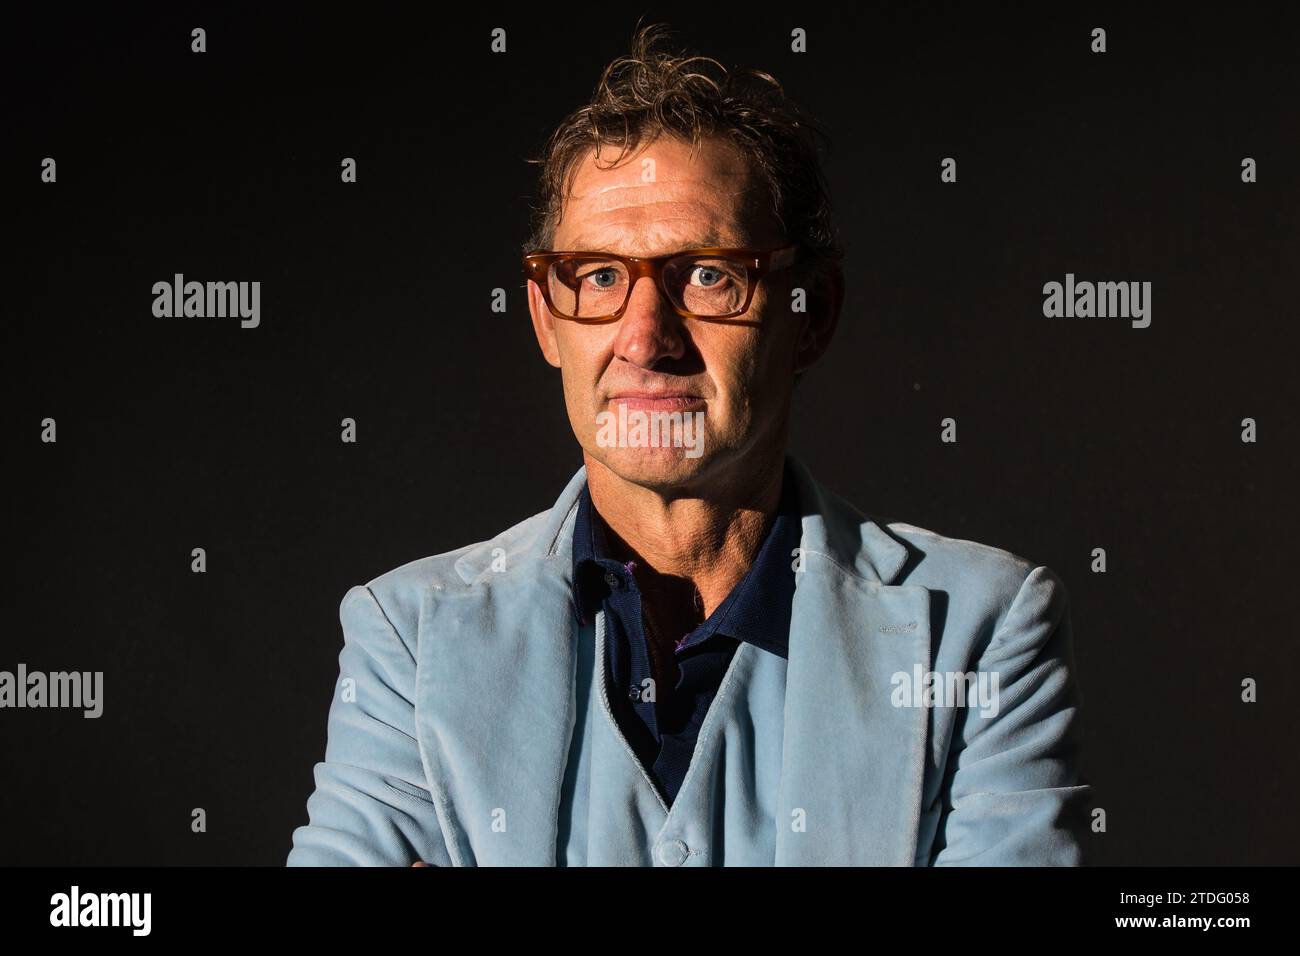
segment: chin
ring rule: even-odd
[[[711,456],[707,454],[689,457],[699,450],[676,447],[649,447],[617,448],[599,447],[588,451],[592,458],[599,462],[620,478],[631,483],[654,490],[665,491],[691,484],[709,467]]]

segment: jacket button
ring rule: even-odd
[[[683,864],[690,854],[687,845],[679,839],[661,844],[657,848],[657,854],[660,864],[664,866],[679,866]]]
[[[614,572],[610,571],[605,573],[604,581],[611,589],[619,589],[621,586],[621,581],[617,575]]]
[[[633,686],[629,688],[629,699],[633,701],[639,701],[641,698],[641,693],[640,688]]]

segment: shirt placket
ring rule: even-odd
[[[605,559],[602,564],[606,569],[605,581],[610,590],[607,598],[616,619],[620,622],[618,640],[611,642],[611,652],[620,655],[625,651],[628,655],[628,685],[625,690],[637,716],[649,729],[654,740],[660,740],[655,700],[644,700],[645,680],[652,677],[642,618],[642,600],[629,566]],[[653,684],[655,692],[652,696],[657,699],[660,688]],[[611,669],[618,674],[616,658]],[[626,632],[625,626],[632,629],[631,633]]]

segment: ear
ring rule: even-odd
[[[559,352],[555,328],[555,321],[546,304],[540,288],[534,280],[528,279],[527,284],[528,305],[536,337],[545,360],[554,367],[560,368]]]
[[[828,349],[838,323],[844,300],[844,279],[842,270],[838,263],[830,263],[815,272],[814,287],[809,298],[812,307],[805,318],[796,347],[794,372],[801,372],[815,364]]]

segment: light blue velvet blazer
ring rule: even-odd
[[[787,660],[742,643],[705,718],[687,776],[673,805],[666,806],[616,726],[605,685],[603,617],[581,627],[570,604],[572,528],[585,469],[579,469],[552,507],[484,542],[406,564],[348,591],[340,608],[344,639],[323,761],[316,765],[306,824],[294,830],[288,865],[660,865],[1075,865],[1081,862],[1091,788],[1078,780],[1079,708],[1066,591],[1051,570],[995,548],[865,516],[819,483],[794,459],[804,509]],[[976,677],[997,694],[977,698]]]

